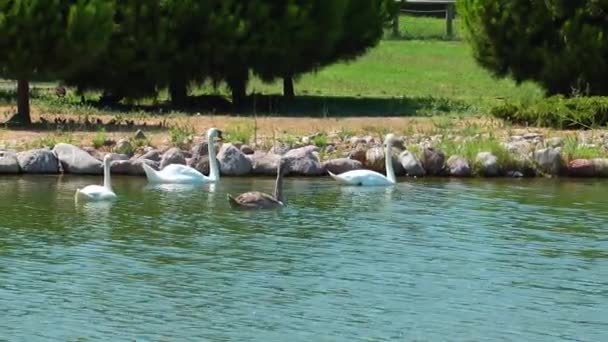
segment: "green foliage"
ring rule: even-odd
[[[106,142],[108,137],[105,128],[101,128],[103,129],[98,130],[94,137],[92,142],[94,148],[98,149],[105,145],[105,141]]]
[[[522,124],[563,129],[587,129],[606,126],[608,123],[608,98],[602,97],[583,97],[565,98],[561,96],[554,96],[529,105],[525,105],[510,103],[506,103],[492,108],[491,113],[495,117],[515,123]]]
[[[182,149],[186,148],[192,143],[195,132],[193,128],[189,126],[185,125],[181,126],[177,125],[172,127],[171,127],[169,132],[170,134],[170,139],[173,145]]]
[[[608,32],[607,2],[603,0],[575,1],[569,0],[553,0],[541,1],[519,0],[500,1],[490,0],[463,0],[458,2],[458,10],[476,59],[480,64],[498,76],[512,76],[516,81],[532,80],[539,83],[551,94],[561,94],[582,93],[592,95],[608,94],[608,83],[604,82],[608,74],[608,46],[605,42]]]
[[[116,3],[116,11],[108,48],[95,58],[94,62],[67,78],[67,83],[76,86],[82,91],[95,89],[104,91],[102,101],[116,102],[123,98],[137,98],[156,95],[157,85],[165,78],[162,74],[160,48],[164,42],[160,26],[161,20],[159,1],[140,0],[121,0]]]
[[[105,50],[111,30],[114,11],[114,0],[71,0],[59,1],[37,0],[22,0],[18,1],[0,1],[0,63],[0,77],[20,80],[22,85],[19,103],[19,122],[30,123],[28,102],[27,81],[36,80],[51,80],[65,77],[94,61],[94,57]]]
[[[574,137],[567,137],[561,150],[561,153],[567,162],[568,161],[576,159],[584,159],[603,158],[607,156],[608,152],[602,147],[597,146],[593,145],[588,145],[582,144]]]
[[[248,144],[252,141],[254,134],[255,129],[252,125],[246,124],[239,124],[226,129],[224,133],[227,142],[235,143],[239,142],[244,144]]]
[[[24,145],[25,149],[30,149],[47,148],[52,149],[56,145],[60,143],[73,144],[74,140],[71,134],[62,132],[52,133],[29,141]]]
[[[327,146],[329,141],[327,134],[323,133],[319,133],[312,137],[311,141],[313,145],[314,145],[320,148],[323,148]]]
[[[523,160],[517,160],[497,138],[491,136],[490,137],[475,139],[470,139],[463,142],[456,142],[449,140],[442,141],[438,146],[448,157],[451,156],[456,155],[466,159],[470,162],[474,173],[478,172],[480,166],[476,164],[476,158],[479,152],[490,152],[496,156],[498,160],[498,165],[506,169],[517,169],[524,165],[527,161]]]

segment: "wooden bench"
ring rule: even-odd
[[[396,16],[393,21],[393,35],[398,36],[400,35],[399,22],[399,17],[403,4],[407,3],[420,4],[430,4],[445,5],[446,33],[446,37],[451,40],[454,36],[453,23],[455,12],[455,4],[456,0],[394,0],[400,4],[399,5],[400,9],[397,11]]]

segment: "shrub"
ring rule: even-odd
[[[537,126],[548,127],[563,129],[588,129],[601,126],[605,126],[608,122],[608,98],[602,97],[583,97],[565,98],[561,96],[553,96],[530,105],[526,105],[507,103],[497,106],[491,109],[491,115],[498,118],[514,123]]]
[[[475,59],[484,67],[498,76],[510,76],[519,82],[530,80],[537,82],[547,90],[549,94],[569,94],[582,92],[589,95],[608,95],[608,83],[604,82],[608,74],[608,62],[605,57],[608,53],[608,44],[604,44],[608,31],[605,0],[574,1],[570,0],[551,0],[541,1],[519,0],[500,1],[492,0],[463,0],[458,2],[458,12],[461,17],[468,39],[472,45]]]
[[[105,129],[103,128],[97,132],[92,142],[94,147],[97,149],[101,148],[105,143],[107,139],[107,134]]]
[[[194,129],[185,125],[181,126],[177,125],[179,126],[174,126],[170,128],[170,139],[173,145],[181,149],[188,147],[192,141],[194,133]]]
[[[244,125],[236,125],[232,127],[225,130],[226,141],[233,143],[239,142],[245,144],[249,144],[253,138],[254,132],[254,127],[245,123]]]

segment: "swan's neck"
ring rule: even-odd
[[[392,147],[390,143],[386,141],[385,152],[385,166],[388,180],[393,183],[396,183],[396,177],[394,171],[392,160]]]
[[[215,142],[213,138],[209,135],[208,136],[208,149],[210,168],[210,173],[209,177],[211,181],[218,181],[220,176],[217,160],[215,148]]]
[[[104,166],[104,181],[103,185],[106,189],[111,190],[111,161],[110,159],[106,159],[105,158],[103,168]]]
[[[283,193],[283,173],[280,166],[279,167],[277,171],[278,172],[276,180],[275,189],[274,195],[275,199],[283,203],[285,202],[284,196]]]

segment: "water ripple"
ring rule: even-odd
[[[0,339],[15,340],[254,340],[273,341],[504,340],[604,340],[608,329],[608,238],[606,184],[593,181],[570,182],[510,180],[490,182],[413,180],[388,189],[339,187],[327,180],[289,179],[286,186],[289,207],[279,211],[257,212],[232,211],[225,195],[254,189],[272,192],[272,179],[231,179],[214,186],[148,186],[142,179],[116,177],[115,189],[120,198],[112,204],[74,204],[74,190],[96,180],[91,178],[0,178],[0,273],[0,304],[4,314],[0,324]]]

